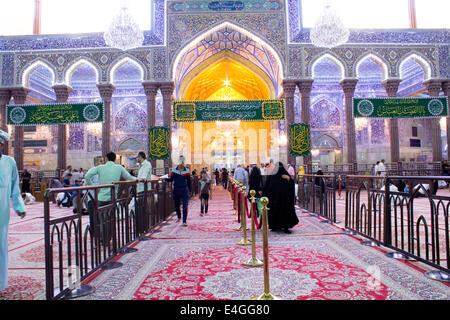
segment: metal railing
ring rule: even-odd
[[[336,223],[336,197],[337,181],[334,175],[314,175],[306,174],[297,180],[297,201],[300,206],[332,222]]]
[[[80,293],[80,284],[96,271],[122,265],[114,261],[120,253],[126,253],[131,244],[138,240],[144,240],[146,234],[150,232],[170,215],[174,211],[171,188],[171,184],[164,182],[147,181],[148,183],[141,182],[144,186],[144,191],[137,193],[137,181],[124,181],[108,185],[53,189],[47,189],[44,196],[44,225],[45,247],[46,299],[57,299],[74,297],[75,286]],[[51,195],[60,193],[73,193],[74,212],[58,217],[50,204]],[[98,196],[101,189],[109,189],[110,201],[100,201]],[[116,193],[119,187],[123,188],[121,195],[116,198]],[[73,282],[74,271],[76,280],[77,284]]]
[[[400,176],[398,175],[407,176],[436,176],[441,175],[442,171],[441,162],[425,162],[407,163],[400,162],[394,163],[386,164],[386,171],[383,175],[390,176]],[[356,164],[328,165],[320,166],[324,174],[333,175],[340,175],[344,177],[348,175],[374,175],[374,164],[360,164],[354,163]],[[311,171],[315,172],[317,171],[317,167],[313,167]]]
[[[345,220],[345,228],[353,231],[365,237],[375,241],[382,241],[382,214],[384,210],[384,200],[385,198],[384,191],[380,189],[383,183],[383,178],[378,176],[370,176],[346,175]],[[367,197],[362,197],[363,193]]]
[[[418,176],[412,176],[408,177],[400,176],[394,176],[386,178],[386,191],[385,199],[388,199],[385,211],[385,237],[383,243],[386,246],[399,251],[403,254],[439,269],[448,272],[450,268],[449,219],[450,196],[445,196],[437,195],[438,181],[443,181],[450,182],[450,178],[441,176],[432,176],[428,177]],[[407,192],[392,191],[390,187],[400,180],[403,180],[409,187]],[[424,197],[427,201],[422,201],[421,206],[427,206],[426,215],[417,204],[419,197]]]
[[[381,245],[396,251],[388,255],[397,258],[414,260],[422,262],[439,270],[425,273],[430,277],[439,280],[448,279],[450,269],[449,218],[450,196],[436,195],[438,188],[438,181],[450,182],[450,177],[440,176],[389,176],[385,178],[374,176],[350,176],[346,176],[345,227],[349,233],[355,233],[369,239],[362,244],[371,245]],[[423,201],[417,200],[418,197],[424,197]]]

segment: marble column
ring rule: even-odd
[[[310,78],[303,78],[305,79],[300,79],[297,83],[299,89],[301,101],[301,122],[306,124],[310,124],[310,98],[312,86],[314,80]],[[308,156],[303,156],[303,162],[306,166],[307,172],[312,173],[312,157],[311,152]],[[311,147],[312,149],[312,145],[311,137],[310,135]]]
[[[102,156],[105,157],[107,156],[105,155],[111,151],[111,103],[112,95],[115,89],[115,87],[111,84],[97,84],[98,89],[101,97],[104,103],[104,121],[102,125]]]
[[[440,118],[432,118],[428,119],[431,128],[432,148],[432,162],[440,162],[442,159],[442,145],[440,125]],[[429,79],[423,83],[426,87],[430,97],[435,97],[439,96],[439,93],[441,89],[442,83],[442,79]]]
[[[0,114],[1,116],[0,129],[6,132],[8,132],[7,121],[7,116],[6,107],[9,103],[11,99],[11,93],[10,89],[5,88],[1,88],[0,91]],[[3,154],[8,155],[9,151],[9,142],[5,142],[4,145],[3,150],[1,150]]]
[[[289,139],[289,126],[295,122],[294,103],[294,96],[297,85],[295,80],[283,80],[282,84],[284,97],[285,101],[286,127],[288,137]],[[287,159],[288,163],[295,167],[296,163],[296,157],[290,154],[289,146],[290,142],[289,140],[286,146],[287,154]]]
[[[24,164],[24,130],[23,126],[14,126],[14,158],[17,164],[18,170],[23,170]],[[26,98],[30,90],[24,87],[16,87],[11,89],[11,93],[14,100],[14,104],[21,105],[25,104]]]
[[[352,109],[352,99],[354,95],[355,90],[358,79],[354,78],[346,78],[339,83],[343,90],[345,98],[345,105],[346,127],[347,151],[347,163],[356,165],[357,161],[356,148],[355,127],[355,123],[353,118]]]
[[[58,127],[58,133],[57,143],[58,147],[57,160],[57,169],[61,170],[67,168],[67,136],[66,132],[67,125],[61,123]],[[53,89],[56,95],[56,103],[67,103],[69,96],[72,91],[72,87],[65,85],[54,85]]]
[[[447,141],[447,159],[449,159],[450,161],[450,115],[448,115],[446,119],[446,123]],[[447,79],[442,82],[442,91],[443,91],[445,96],[450,100],[450,79]]]
[[[400,160],[399,132],[398,129],[398,119],[389,119],[390,133],[390,156],[391,164],[398,163]],[[389,98],[393,98],[397,96],[398,89],[399,85],[402,80],[397,78],[388,79],[382,82],[382,84],[385,88]]]
[[[147,103],[147,127],[150,128],[155,126],[156,124],[156,97],[159,86],[159,82],[146,81],[142,83],[146,95]],[[154,159],[149,159],[152,165],[152,168],[156,168],[156,160]]]
[[[170,154],[169,159],[164,159],[164,167],[169,169],[172,165],[172,145],[171,141],[172,133],[172,112],[173,92],[175,87],[173,82],[160,82],[160,88],[163,98],[163,125],[169,128],[169,148]],[[183,155],[186,157],[188,155]]]

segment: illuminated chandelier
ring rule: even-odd
[[[344,25],[338,16],[336,12],[331,6],[329,1],[325,1],[324,8],[316,22],[315,26],[311,29],[310,36],[311,41],[315,46],[320,47],[330,48],[338,46],[347,42],[349,35],[349,31]]]
[[[110,46],[123,50],[127,50],[141,46],[144,40],[144,36],[137,23],[133,17],[128,11],[127,6],[122,6],[122,7],[118,15],[115,16],[107,31],[104,34],[105,43]]]

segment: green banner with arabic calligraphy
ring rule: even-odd
[[[353,117],[386,118],[432,118],[448,116],[448,101],[447,97],[432,97],[428,98],[353,98]]]
[[[149,144],[148,142],[149,150],[149,159],[168,159],[170,155],[169,144],[170,135],[170,131],[168,127],[150,127],[149,130]]]
[[[290,154],[296,156],[307,156],[310,152],[310,127],[308,124],[300,123],[294,123],[289,126],[289,138]]]
[[[174,122],[209,121],[230,121],[234,120],[249,121],[278,120],[285,120],[285,112],[284,99],[272,99],[269,100],[215,101],[173,101],[173,118]]]
[[[47,125],[68,124],[94,122],[103,122],[104,116],[104,109],[103,102],[96,103],[66,103],[50,104],[28,105],[7,105],[7,121],[8,125],[18,126],[37,125]]]

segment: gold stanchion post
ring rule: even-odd
[[[264,257],[263,255],[264,265],[264,292],[261,296],[252,297],[252,299],[257,300],[279,300],[281,299],[275,296],[270,293],[269,280],[269,269],[268,246],[268,220],[267,211],[269,210],[266,205],[270,202],[267,197],[261,197],[261,203],[263,206],[263,217],[262,215],[263,223],[263,249]]]
[[[251,245],[251,243],[247,238],[247,229],[246,222],[247,218],[246,207],[245,200],[246,202],[246,188],[244,185],[241,190],[242,190],[242,194],[241,211],[241,227],[243,231],[243,239],[236,244],[241,245]]]
[[[264,263],[256,257],[256,239],[255,216],[256,213],[253,208],[254,207],[256,191],[254,190],[250,190],[251,200],[251,227],[252,237],[251,241],[252,245],[252,258],[242,263],[244,266],[253,267],[259,267],[264,265]]]

